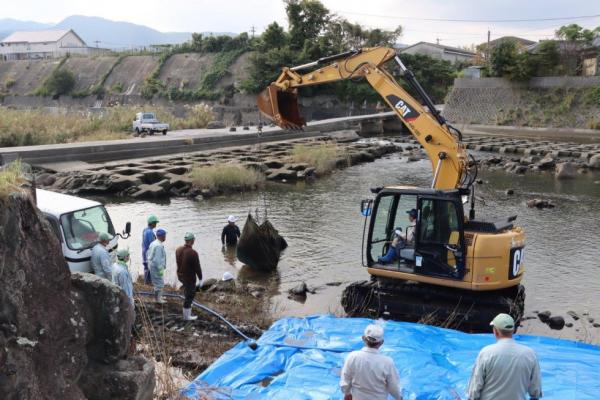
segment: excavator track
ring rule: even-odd
[[[506,313],[514,317],[517,328],[524,312],[525,291],[524,287],[520,285],[504,290],[489,292],[478,292],[454,289],[407,281],[388,280],[383,278],[378,278],[371,281],[355,282],[346,287],[342,295],[341,303],[348,315],[375,318],[381,318],[422,323],[456,329],[468,332],[490,332],[490,321],[499,313]]]

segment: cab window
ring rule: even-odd
[[[445,244],[450,243],[452,234],[459,231],[459,225],[457,215],[456,205],[450,201],[423,199],[421,205],[421,217],[419,237],[420,243]]]
[[[64,233],[67,246],[71,249],[76,250],[85,249],[90,247],[97,242],[99,233],[104,232],[114,235],[114,229],[106,211],[102,205],[61,215],[61,223]]]

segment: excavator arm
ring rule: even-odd
[[[306,123],[300,115],[297,98],[297,89],[301,87],[319,85],[343,80],[364,78],[391,108],[424,148],[432,164],[433,175],[432,188],[441,189],[461,188],[466,180],[468,162],[466,152],[461,142],[460,132],[449,125],[434,107],[433,103],[416,80],[412,72],[405,67],[393,49],[380,47],[350,51],[330,57],[326,57],[314,62],[290,68],[284,67],[278,79],[266,88],[258,97],[258,107],[262,113],[280,127],[287,129],[301,129]],[[418,94],[429,109],[428,113],[422,104],[407,93],[382,66],[392,59],[396,60],[405,79]],[[298,72],[308,69],[314,70],[303,74]],[[313,69],[323,64],[327,65],[317,69]]]

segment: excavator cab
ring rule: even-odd
[[[285,129],[290,129],[294,130],[299,129],[306,125],[304,118],[301,117],[298,102],[297,89],[291,89],[285,90],[272,83],[264,90],[260,93],[257,99],[257,105],[261,113],[268,119],[272,121],[277,125]]]
[[[367,266],[373,270],[395,271],[441,278],[461,280],[465,276],[466,262],[465,258],[464,215],[460,189],[443,191],[430,189],[399,187],[382,189],[375,199],[366,243],[367,255]],[[390,250],[391,243],[396,232],[402,232],[395,249]],[[413,223],[408,216],[416,212],[416,219]]]

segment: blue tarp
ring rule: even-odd
[[[200,399],[202,394],[209,393],[215,399],[279,399],[283,400],[326,399],[342,399],[339,383],[339,376],[346,354],[362,347],[361,336],[365,328],[372,320],[361,318],[339,318],[332,316],[315,316],[306,318],[287,318],[277,321],[258,341],[258,349],[253,351],[244,343],[240,343],[224,354],[181,393],[193,399]],[[400,374],[404,399],[424,399],[447,400],[466,399],[466,390],[473,364],[480,349],[494,342],[492,334],[471,334],[424,325],[404,322],[380,321],[385,327],[385,344],[380,350],[393,359]],[[515,340],[534,349],[540,361],[544,399],[577,400],[600,400],[600,347],[570,341],[537,336],[517,335]]]

